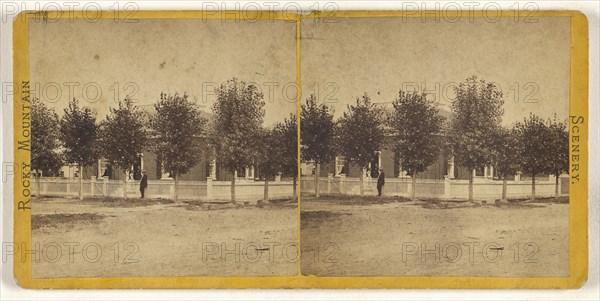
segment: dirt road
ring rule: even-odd
[[[32,223],[34,248],[38,250],[33,263],[33,278],[78,277],[167,276],[246,276],[297,275],[297,203],[268,204],[263,207],[222,204],[176,203],[166,200],[123,200],[99,199],[83,201],[51,198],[33,199]]]
[[[483,206],[471,203],[407,201],[371,204],[354,200],[330,199],[315,200],[303,198],[301,203],[302,273],[323,276],[427,276],[432,275],[522,277],[537,276],[560,277],[568,276],[569,258],[568,217],[569,208],[568,203],[533,203],[521,202],[497,207],[493,205]]]

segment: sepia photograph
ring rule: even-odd
[[[325,22],[308,18],[301,23],[301,217],[302,275],[323,276],[569,277],[569,182],[578,177],[578,169],[569,170],[569,124],[583,121],[569,119],[570,55],[570,17],[538,17],[534,23],[509,17],[440,19],[435,17],[375,17],[333,18]]]
[[[31,213],[32,247],[39,251],[32,259],[32,278],[72,278],[173,276],[292,276],[298,274],[298,155],[296,21],[266,18],[250,20],[211,18],[155,18],[118,22],[109,17],[97,20],[30,18],[29,23],[30,81],[22,87],[30,92],[31,140],[19,141],[18,148],[31,149]]]
[[[592,234],[588,228],[588,126],[589,60],[588,19],[582,12],[562,10],[521,11],[457,10],[347,10],[320,3],[305,10],[263,10],[244,6],[234,11],[219,7],[172,11],[163,10],[103,13],[92,19],[86,10],[70,12],[35,10],[16,15],[13,22],[14,80],[6,87],[11,95],[12,156],[2,168],[12,192],[12,241],[3,242],[3,263],[10,263],[15,283],[22,288],[79,289],[263,288],[268,289],[496,288],[570,289],[582,286],[594,271],[587,261]]]

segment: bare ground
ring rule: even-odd
[[[33,263],[33,278],[43,278],[156,276],[264,276],[297,274],[297,202],[268,203],[261,206],[248,206],[225,203],[176,202],[162,199],[92,199],[81,201],[73,199],[47,198],[34,198],[32,212],[32,241],[38,252]]]
[[[568,198],[528,200],[516,200],[495,204],[432,200],[413,201],[403,198],[348,198],[327,196],[317,200],[313,198],[301,198],[302,274],[324,276],[487,276],[510,277],[567,277],[569,272]]]

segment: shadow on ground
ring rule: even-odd
[[[36,230],[45,227],[51,228],[55,228],[63,226],[73,227],[77,225],[89,225],[94,224],[102,220],[107,217],[111,217],[109,215],[105,215],[92,213],[80,213],[78,214],[56,214],[34,215],[31,216],[31,226],[32,230]]]

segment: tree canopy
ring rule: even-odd
[[[283,122],[276,123],[273,128],[274,144],[274,151],[278,159],[279,170],[293,177],[297,177],[298,169],[298,130],[297,115],[290,114],[289,118],[285,118]]]
[[[410,92],[400,91],[398,97],[393,104],[394,109],[391,113],[388,119],[388,124],[396,134],[392,146],[401,163],[402,169],[412,176],[424,171],[437,159],[443,144],[441,135],[444,119],[439,113],[437,107],[432,102],[428,101],[425,94],[420,94],[416,92]]]
[[[138,156],[146,146],[147,140],[147,131],[144,122],[144,115],[142,111],[132,103],[131,99],[127,98],[119,102],[117,108],[111,108],[108,116],[100,123],[99,142],[104,158],[113,165],[126,170],[130,168],[136,163]]]
[[[551,149],[549,153],[548,164],[548,172],[558,177],[560,174],[569,172],[569,135],[566,121],[560,121],[555,117],[548,121],[549,132],[551,141]]]
[[[518,154],[518,160],[521,170],[526,173],[534,176],[540,173],[549,171],[549,159],[552,152],[552,133],[544,120],[538,116],[531,113],[529,117],[515,124],[515,129],[519,145]]]
[[[338,122],[338,145],[341,155],[343,155],[347,161],[352,163],[362,168],[366,167],[373,159],[377,151],[380,151],[384,142],[383,118],[384,112],[369,100],[370,99],[366,93],[361,97],[356,99],[356,105],[349,105],[343,115]]]
[[[217,100],[213,106],[214,120],[212,135],[211,139],[218,162],[227,168],[228,170],[233,171],[251,165],[256,157],[257,143],[260,139],[262,132],[263,119],[265,115],[263,95],[255,85],[233,78],[222,84],[216,90]]]
[[[57,176],[62,165],[63,161],[59,152],[60,144],[59,135],[60,137],[59,116],[53,109],[49,109],[45,104],[38,99],[33,99],[31,107],[31,169],[41,171],[44,176]]]
[[[495,146],[493,139],[495,133],[500,125],[502,116],[504,112],[502,107],[504,103],[500,89],[493,83],[489,83],[483,80],[479,80],[474,75],[458,85],[455,89],[456,97],[451,105],[453,113],[453,117],[450,123],[449,138],[449,143],[452,149],[455,160],[457,163],[470,169],[479,168],[491,163],[492,159],[492,150]]]
[[[492,162],[496,171],[500,177],[505,178],[508,176],[513,175],[519,170],[519,166],[518,162],[519,158],[519,138],[516,131],[513,129],[508,129],[500,126],[494,134],[494,139],[496,147],[492,150]]]
[[[179,95],[180,94],[169,95],[161,93],[160,100],[154,105],[156,112],[150,120],[151,138],[151,147],[160,159],[164,169],[177,175],[187,172],[201,160],[205,147],[199,138],[205,135],[206,118],[202,117],[198,108],[195,104],[189,101],[187,94]]]
[[[311,95],[301,107],[301,119],[300,128],[301,134],[300,138],[301,150],[301,156],[304,161],[327,162],[333,159],[335,153],[333,145],[335,126],[333,118],[333,111],[326,105],[318,105],[315,95]]]
[[[99,155],[97,144],[98,127],[96,123],[96,118],[90,109],[85,107],[80,107],[77,100],[74,98],[64,110],[64,114],[60,121],[60,138],[63,144],[64,150],[64,157],[67,163],[76,164],[83,166],[87,166],[95,162]]]

